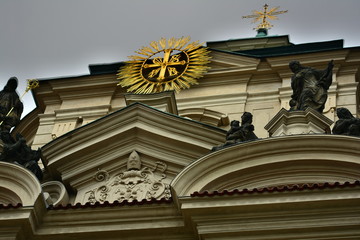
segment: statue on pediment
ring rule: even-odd
[[[254,132],[254,126],[252,123],[253,119],[253,115],[252,114],[248,112],[244,112],[241,118],[241,126],[239,126],[239,121],[235,120],[234,119],[231,123],[231,129],[227,132],[226,139],[226,145],[235,143],[240,142],[241,142],[258,139]]]
[[[337,120],[332,130],[333,134],[345,135],[350,136],[355,136],[360,137],[360,120],[359,118],[355,118],[347,108],[339,108],[336,110],[339,120]]]
[[[15,126],[20,122],[21,115],[23,111],[23,104],[20,99],[18,93],[17,95],[16,89],[18,85],[18,81],[16,77],[11,77],[0,93],[0,131],[5,131],[10,132],[10,129]]]
[[[254,140],[258,139],[254,132],[254,126],[252,123],[253,119],[253,115],[252,114],[248,112],[244,112],[241,118],[241,127],[240,125],[240,121],[236,120],[231,121],[230,125],[231,127],[228,131],[226,135],[226,140],[225,144],[219,146],[213,147],[212,151],[220,150],[221,149],[225,147],[233,145],[237,143],[242,142]]]
[[[289,67],[292,71],[294,73],[291,79],[291,85],[293,92],[290,102],[290,111],[299,110],[305,111],[304,110],[309,107],[321,113],[322,113],[328,96],[327,91],[332,83],[332,78],[333,60],[328,63],[327,68],[323,70],[319,70],[309,67],[303,66],[297,61],[292,61],[289,63]]]

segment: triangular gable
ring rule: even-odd
[[[167,168],[162,170],[167,177],[161,181],[167,184],[186,166],[191,162],[208,153],[212,147],[221,143],[225,136],[225,131],[221,129],[161,111],[140,103],[135,103],[122,109],[65,134],[44,146],[42,150],[47,169],[53,179],[60,179],[69,189],[78,193],[76,199],[81,202],[85,201],[81,194],[87,193],[92,189],[99,187],[105,182],[95,180],[100,171],[109,176],[109,180],[126,171],[126,165],[130,155],[134,150],[141,156],[142,168],[155,169],[160,165]]]

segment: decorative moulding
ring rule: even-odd
[[[50,182],[46,182],[41,185],[44,193],[45,201],[46,201],[48,205],[52,205],[57,206],[61,204],[61,205],[65,205],[69,203],[69,197],[65,187],[61,182],[57,181],[48,181]]]
[[[360,138],[347,136],[324,134],[310,134],[306,135],[283,136],[274,138],[268,138],[244,143],[225,148],[207,155],[191,163],[176,176],[171,183],[172,197],[190,196],[190,194],[196,191],[200,192],[205,191],[218,191],[236,189],[246,189],[293,184],[335,182],[352,182],[359,179],[360,175],[358,170],[360,167],[359,161],[360,151]]]
[[[33,206],[41,193],[41,187],[39,181],[33,173],[21,166],[16,164],[5,162],[0,162],[0,204],[11,204],[15,205],[20,203],[24,206]]]
[[[301,134],[312,134],[316,133],[321,134],[331,134],[330,126],[332,125],[333,121],[316,111],[308,107],[305,111],[287,111],[286,109],[282,108],[270,121],[264,128],[269,132],[269,136],[279,136]]]
[[[219,128],[194,121],[160,111],[140,103],[134,103],[129,106],[67,133],[52,141],[42,147],[42,157],[44,163],[53,179],[60,179],[65,185],[76,191],[94,183],[94,175],[99,168],[107,170],[112,177],[121,171],[129,153],[135,150],[142,153],[144,166],[153,166],[158,161],[165,162],[169,167],[168,176],[174,176],[193,160],[208,153],[213,146],[223,142],[225,131]]]
[[[225,126],[229,125],[229,120],[230,122],[228,115],[227,115],[223,113],[211,110],[204,108],[186,108],[188,109],[183,109],[179,111],[180,116],[185,117],[208,124],[215,126],[222,127],[220,126]]]

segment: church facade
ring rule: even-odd
[[[118,86],[117,72],[125,66],[124,62],[89,66],[90,74],[82,76],[40,79],[38,88],[31,90],[37,107],[21,121],[11,134],[21,133],[33,149],[41,148],[43,178],[40,182],[32,172],[16,164],[0,161],[0,239],[192,239],[247,239],[251,240],[272,239],[360,239],[360,137],[330,134],[337,119],[336,109],[347,108],[355,117],[359,118],[360,47],[344,48],[341,40],[293,45],[287,36],[264,36],[251,38],[206,43],[210,58],[207,73],[188,89],[147,94],[128,93],[126,87]],[[315,69],[325,69],[333,59],[332,83],[327,92],[327,100],[321,113],[311,110],[289,112],[292,95],[292,72],[288,63],[294,60]],[[257,139],[237,142],[224,146],[233,120],[240,121],[245,111],[253,115],[252,123]],[[182,62],[175,59],[172,64]]]

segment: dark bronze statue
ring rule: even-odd
[[[340,120],[337,120],[332,130],[333,134],[338,134],[342,135],[355,136],[360,137],[360,120],[359,118],[355,118],[347,108],[338,108],[337,111],[337,115],[339,119]]]
[[[230,128],[226,135],[226,140],[225,144],[219,146],[213,147],[212,151],[215,151],[223,148],[229,146],[233,145],[237,143],[242,142],[259,139],[258,138],[254,132],[254,127],[252,124],[253,116],[252,114],[248,112],[244,112],[244,113],[241,118],[241,127],[239,121],[235,120],[231,121]]]
[[[234,119],[231,123],[231,128],[228,132],[226,136],[226,145],[235,143],[240,142],[248,141],[249,140],[253,140],[257,139],[257,137],[254,133],[254,126],[252,125],[252,121],[253,117],[251,113],[247,112],[245,112],[242,116],[241,126],[239,126],[239,121],[235,120]]]
[[[16,141],[11,135],[10,132],[11,128],[16,126],[20,121],[21,115],[23,111],[23,104],[20,99],[16,91],[18,85],[18,81],[16,77],[10,78],[2,91],[0,91],[0,139],[3,144],[3,149],[0,155],[0,161],[3,161],[21,165],[29,170],[34,173],[39,180],[41,180],[43,176],[42,171],[38,165],[41,153],[39,148],[37,151],[31,149],[30,147],[26,145],[26,141],[19,133],[16,137]]]
[[[8,81],[2,91],[0,91],[0,130],[9,132],[11,128],[15,126],[19,123],[23,109],[23,105],[16,91],[18,85],[18,81],[16,77],[11,77]]]
[[[0,137],[3,143],[3,150],[0,154],[0,161],[4,161],[21,165],[26,168],[33,172],[39,180],[42,180],[43,175],[42,171],[38,165],[39,160],[41,155],[40,149],[36,150],[32,150],[29,146],[26,145],[26,140],[18,133],[16,137],[16,140],[12,137],[10,133],[6,131],[2,131],[0,134]]]
[[[327,91],[332,83],[332,77],[333,61],[329,61],[327,68],[324,70],[318,70],[308,67],[303,66],[297,61],[290,61],[289,66],[293,73],[294,73],[291,79],[291,86],[293,90],[290,102],[290,111],[295,110],[304,110],[309,107],[322,113],[327,99]]]

